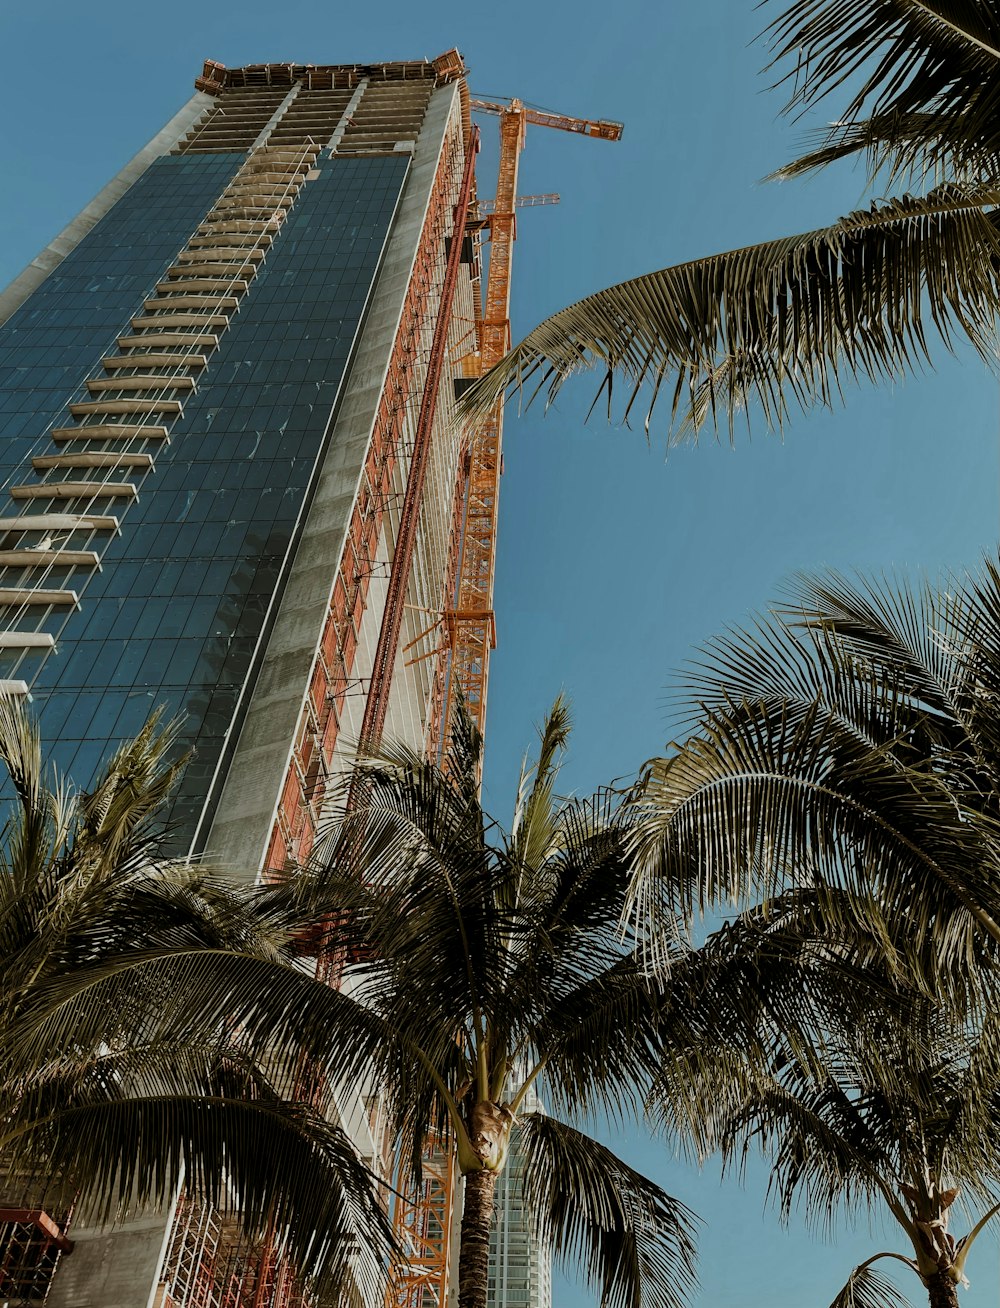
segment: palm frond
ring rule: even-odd
[[[648,1035],[659,982],[647,975],[636,941],[644,933],[621,925],[633,864],[633,827],[618,794],[601,791],[592,798],[564,802],[556,812],[557,837],[544,860],[524,870],[519,914],[520,932],[512,937],[509,974],[498,1028],[517,1046],[522,1041],[531,1058],[545,1058],[549,1070],[551,1091],[569,1113],[600,1102],[613,1114],[632,1098],[632,1081],[642,1080],[649,1065]]]
[[[880,1096],[868,1094],[860,1105],[854,1101],[855,1087],[847,1091],[832,1078],[814,1080],[793,1066],[769,1086],[761,1085],[751,1099],[726,1123],[725,1156],[744,1165],[755,1146],[772,1165],[767,1188],[785,1221],[797,1205],[803,1209],[809,1222],[822,1232],[831,1231],[838,1208],[874,1207],[883,1197],[880,1168],[887,1167],[891,1176],[898,1165],[894,1130],[899,1120],[884,1121],[877,1110],[888,1106]]]
[[[163,724],[161,710],[155,710],[137,737],[121,745],[104,767],[92,790],[80,796],[79,805],[80,822],[76,837],[92,850],[100,850],[103,859],[110,864],[121,862],[128,857],[136,841],[148,836],[150,822],[161,809],[187,761],[187,754],[170,764],[166,762],[175,745],[180,725],[179,720]]]
[[[477,800],[479,794],[483,747],[483,738],[459,691],[456,711],[447,747],[448,753],[448,774],[453,783],[469,801]]]
[[[827,228],[667,268],[597,292],[544,321],[467,393],[462,404],[468,418],[490,411],[504,394],[527,392],[529,402],[542,390],[551,404],[568,378],[590,368],[600,369],[610,417],[617,383],[624,391],[621,413],[626,420],[643,393],[647,430],[662,390],[671,392],[670,418],[677,440],[709,423],[734,435],[736,417],[754,403],[770,425],[780,428],[794,407],[804,409],[838,400],[844,382],[896,378],[918,371],[932,359],[935,343],[950,350],[961,336],[970,339],[985,359],[993,356],[1000,234],[995,210],[1000,194],[994,186],[947,184],[923,196],[903,196],[850,215]]]
[[[894,111],[857,122],[838,122],[835,126],[808,133],[805,139],[812,145],[803,154],[781,166],[763,180],[770,181],[788,181],[808,175],[830,165],[860,154],[867,156],[870,181],[901,182],[912,185],[921,179],[931,166],[929,140],[937,141],[939,125],[935,115],[913,113],[904,117]],[[967,166],[957,170],[964,181],[987,180],[979,176],[966,177]]]
[[[829,579],[798,583],[799,606],[713,643],[691,679],[701,704],[690,739],[650,769],[645,796],[636,800],[646,837],[633,894],[634,904],[664,923],[721,901],[772,895],[792,878],[878,894],[886,914],[900,914],[916,938],[934,946],[940,966],[954,977],[1000,940],[1000,878],[993,871],[998,830],[993,796],[1000,787],[996,730],[987,721],[1000,689],[1000,605],[996,605],[997,576],[949,587],[949,599],[936,600],[927,589]]]
[[[21,804],[29,809],[37,805],[43,786],[43,775],[40,734],[37,726],[25,711],[20,701],[10,695],[0,695],[0,759],[6,769]]]
[[[581,1268],[589,1281],[599,1288],[602,1304],[609,1308],[681,1308],[695,1284],[694,1214],[665,1191],[627,1166],[602,1144],[543,1114],[530,1114],[521,1119],[517,1139],[524,1156],[524,1186],[526,1199],[539,1223],[541,1233],[561,1259]]]
[[[540,732],[538,757],[532,765],[523,764],[514,816],[511,826],[511,853],[515,860],[529,867],[539,867],[553,850],[553,842],[559,829],[554,803],[554,788],[559,769],[559,758],[566,746],[571,730],[571,720],[568,702],[561,694],[553,704]]]
[[[240,1099],[190,1093],[139,1098],[120,1085],[107,1082],[104,1100],[68,1106],[5,1144],[5,1158],[15,1170],[48,1170],[73,1181],[100,1221],[106,1222],[132,1204],[168,1203],[183,1179],[190,1194],[234,1216],[247,1236],[261,1236],[271,1224],[300,1271],[324,1290],[347,1287],[356,1276],[369,1303],[381,1302],[392,1237],[371,1177],[345,1136],[303,1104],[249,1098],[244,1083]]]
[[[873,171],[888,160],[895,171],[910,170],[925,173],[943,168],[995,176],[1000,152],[1000,21],[994,6],[974,0],[793,0],[773,21],[764,34],[790,94],[786,111],[797,114],[843,89],[848,101],[824,136],[830,151],[870,150]]]
[[[258,1052],[288,1050],[292,1055],[315,1060],[348,1080],[359,1080],[382,1059],[390,1062],[396,1054],[396,1036],[379,1015],[363,1007],[346,994],[318,984],[297,968],[223,950],[200,949],[119,957],[94,967],[53,976],[27,996],[17,1020],[0,1033],[0,1050],[7,1065],[20,1070],[44,1065],[54,1050],[97,1051],[104,1043],[127,1042],[130,1035],[178,1039],[207,1031],[238,1029],[243,1048]]]
[[[910,1070],[890,1062],[878,1043],[885,1029],[904,1020],[904,1006],[859,974],[855,979],[858,994],[848,1001],[829,984],[792,1009],[796,1025],[787,1029],[782,1019],[789,1000],[779,997],[773,1010],[769,998],[735,999],[737,1012],[718,1016],[710,1009],[721,993],[716,984],[705,997],[707,1008],[678,1033],[666,1028],[660,1070],[652,1084],[647,1109],[660,1128],[675,1137],[699,1163],[718,1151],[725,1167],[744,1168],[752,1151],[757,1150],[771,1163],[769,1189],[785,1219],[798,1202],[819,1225],[828,1227],[841,1204],[870,1203],[882,1195],[881,1178],[900,1172],[899,1116],[914,1102],[901,1087]],[[815,992],[814,974],[824,972],[820,940],[832,938],[825,925],[814,944],[815,960],[776,970],[777,990],[791,993],[796,973]],[[718,967],[712,942],[695,954],[691,980]],[[752,986],[761,991],[772,976],[763,968]],[[732,996],[734,976],[724,983],[724,993]],[[884,1093],[883,1083],[896,1090],[895,1100]],[[723,961],[733,942],[723,939]],[[807,927],[799,951],[807,953]]]
[[[787,620],[817,634],[812,646],[818,653],[824,645],[835,653],[855,653],[884,677],[899,682],[909,696],[942,717],[956,712],[954,691],[954,656],[944,639],[941,599],[926,581],[911,583],[890,577],[876,580],[862,576],[849,579],[834,572],[819,577],[799,576],[792,584]]]
[[[893,1282],[871,1268],[871,1259],[855,1269],[846,1283],[832,1302],[831,1308],[910,1308],[909,1301]],[[915,1270],[911,1260],[902,1259]]]
[[[331,941],[369,957],[365,980],[371,995],[377,987],[384,998],[394,992],[405,1008],[419,992],[423,1025],[454,1032],[456,1022],[473,1010],[487,1011],[502,988],[506,965],[503,943],[510,926],[501,907],[510,881],[510,870],[485,841],[485,818],[476,792],[404,746],[384,741],[378,758],[359,760],[354,772],[362,800],[331,826],[320,852],[326,871],[312,871],[312,906],[331,921]]]
[[[530,1033],[531,1046],[546,1059],[546,1092],[548,1105],[560,1113],[586,1113],[599,1104],[611,1115],[620,1115],[636,1107],[637,1088],[647,1081],[658,1063],[661,1036],[660,1009],[663,987],[630,955],[560,997],[558,1003],[549,1004]]]
[[[909,959],[898,961],[906,946],[905,925],[894,934],[874,903],[820,887],[814,890],[795,888],[718,928],[700,947],[677,952],[666,971],[653,1019],[657,1070],[648,1102],[660,1126],[700,1163],[720,1146],[728,1116],[758,1092],[769,1067],[797,1065],[811,1076],[822,1076],[830,1058],[838,1058],[839,1032],[869,1028],[880,1014],[905,1022],[917,998],[901,987],[919,967]],[[873,1073],[882,1060],[878,1041],[874,1041],[869,1066]]]
[[[4,825],[0,847],[0,874],[5,884],[6,909],[20,915],[28,902],[37,897],[40,879],[45,883],[45,890],[50,889],[55,855],[65,837],[70,820],[69,804],[63,791],[46,786],[41,757],[40,732],[19,701],[7,696],[0,696],[0,760],[10,779],[16,799],[15,809]]]

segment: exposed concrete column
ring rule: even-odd
[[[369,84],[369,78],[362,78],[344,111],[326,147],[331,153],[335,153],[338,147],[351,118],[358,106]]]
[[[94,1216],[83,1213],[72,1231],[73,1252],[61,1259],[46,1302],[47,1308],[156,1308],[159,1274],[167,1254],[176,1208],[176,1198],[166,1211],[149,1209],[131,1213],[126,1221],[112,1229],[102,1228]]]
[[[303,86],[302,81],[294,82],[292,87],[253,143],[250,148],[251,152],[263,146],[272,132],[286,112]]]
[[[213,97],[197,91],[177,114],[161,129],[66,227],[62,230],[0,294],[0,325],[7,320],[58,265],[78,244],[144,172],[154,160],[169,152],[214,102]]]

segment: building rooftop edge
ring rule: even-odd
[[[313,89],[336,86],[345,87],[356,85],[361,79],[394,81],[411,80],[432,80],[441,85],[465,76],[467,70],[460,52],[454,48],[431,60],[336,64],[261,63],[231,69],[216,61],[206,59],[201,75],[195,79],[195,89],[215,96],[224,89],[273,85],[289,85],[302,80]]]

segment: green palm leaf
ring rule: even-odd
[[[827,228],[657,271],[593,294],[542,323],[467,393],[466,414],[487,413],[504,394],[543,391],[551,404],[570,375],[598,368],[610,413],[617,380],[624,392],[621,413],[627,418],[642,395],[647,429],[663,389],[670,393],[670,421],[679,439],[709,422],[733,432],[737,415],[755,403],[769,424],[780,427],[793,409],[833,403],[845,381],[893,379],[921,369],[932,357],[934,341],[951,349],[959,336],[967,337],[989,358],[994,340],[1000,225],[995,208],[1000,199],[996,186],[947,184],[923,196],[904,196],[851,215]]]
[[[311,1013],[318,1058],[330,1056],[329,1026],[335,994],[288,964],[288,944],[303,922],[275,896],[228,884],[205,870],[160,860],[156,815],[178,772],[168,761],[173,735],[155,720],[112,758],[92,791],[80,794],[44,779],[37,730],[18,705],[0,702],[0,758],[11,776],[16,799],[0,847],[0,1132],[5,1174],[22,1179],[29,1205],[51,1187],[83,1196],[95,1221],[112,1218],[133,1202],[170,1204],[182,1177],[200,1199],[236,1213],[247,1234],[268,1234],[320,1288],[341,1287],[352,1276],[369,1301],[382,1301],[390,1234],[370,1177],[344,1136],[323,1115],[332,1109],[328,1063],[320,1061],[311,1086],[303,1075],[303,1055],[311,1052],[300,1010],[321,999],[324,1013]],[[343,1052],[335,1070],[369,1075],[379,1038],[352,1007],[354,1037],[343,1015],[335,1021]]]
[[[1000,683],[996,574],[995,569],[936,600],[930,592],[868,583],[851,585],[839,578],[801,584],[802,604],[747,632],[737,632],[713,643],[694,672],[693,687],[703,706],[693,735],[669,757],[652,765],[644,801],[647,864],[633,887],[636,901],[661,921],[719,900],[772,894],[791,877],[877,893],[887,913],[904,913],[917,938],[933,944],[939,967],[958,984],[969,960],[1000,942],[1000,869],[996,869],[997,821],[993,796],[1000,788],[1000,755],[989,686]]]
[[[655,1069],[659,980],[648,975],[634,949],[639,931],[620,927],[630,873],[633,822],[619,796],[607,790],[587,799],[561,799],[555,783],[569,730],[569,708],[560,698],[541,729],[537,759],[522,770],[509,832],[484,813],[478,795],[478,744],[471,732],[455,742],[456,758],[442,769],[405,746],[384,742],[377,757],[359,758],[342,791],[351,801],[345,816],[331,826],[319,861],[268,892],[277,914],[325,920],[326,946],[345,961],[345,988],[326,1010],[288,999],[311,1051],[330,1039],[330,1075],[343,1049],[342,1071],[371,1056],[393,1137],[400,1149],[404,1182],[420,1179],[422,1151],[429,1135],[454,1155],[472,1200],[465,1209],[459,1263],[461,1302],[485,1308],[492,1177],[506,1166],[512,1131],[533,1141],[528,1168],[543,1214],[541,1236],[568,1257],[579,1255],[603,1289],[608,1308],[637,1308],[641,1301],[676,1308],[691,1285],[691,1219],[682,1207],[578,1132],[518,1114],[542,1085],[571,1113],[590,1105],[636,1103]],[[249,1013],[240,1020],[251,1041],[284,1043],[284,1032]],[[354,1005],[361,1017],[354,1019],[337,1004]]]
[[[127,1041],[131,1031],[168,1040],[191,1039],[206,1032],[239,1028],[242,1048],[272,1057],[283,1048],[291,1058],[307,1057],[334,1064],[343,1077],[359,1080],[382,1056],[393,1057],[393,1040],[384,1022],[339,991],[320,986],[298,969],[226,950],[200,949],[117,958],[97,967],[56,976],[36,988],[17,1019],[0,1036],[0,1057],[15,1069],[42,1066],[50,1050],[94,1051],[107,1041]]]
[[[844,90],[847,102],[833,124],[815,133],[808,152],[775,174],[790,178],[855,154],[867,155],[871,180],[904,180],[925,194],[903,195],[847,216],[826,228],[663,269],[592,294],[540,324],[463,398],[466,415],[477,420],[514,391],[531,402],[540,390],[551,404],[569,376],[594,368],[611,417],[616,390],[621,393],[620,416],[644,411],[647,431],[662,394],[669,395],[669,429],[676,441],[696,434],[706,423],[733,436],[736,419],[757,410],[769,426],[780,428],[793,411],[836,401],[846,383],[901,378],[931,363],[937,350],[966,337],[987,360],[994,358],[997,254],[997,186],[1000,175],[1000,21],[995,6],[976,0],[796,0],[783,8],[765,33],[793,115],[814,107],[829,95]]]
[[[842,891],[842,916],[832,923],[827,898],[820,892],[791,890],[775,905],[764,905],[721,929],[670,974],[712,975],[721,969],[722,987],[710,986],[704,1000],[709,1016],[702,1032],[677,1045],[667,1022],[661,1067],[650,1091],[649,1110],[656,1122],[701,1162],[717,1151],[725,1166],[742,1171],[752,1153],[760,1152],[770,1165],[769,1194],[786,1220],[795,1208],[828,1233],[843,1210],[887,1208],[911,1245],[913,1255],[879,1254],[857,1269],[836,1303],[864,1303],[887,1291],[868,1271],[871,1261],[893,1256],[918,1273],[933,1294],[936,1280],[954,1285],[961,1277],[968,1248],[996,1211],[997,1140],[994,1125],[1000,1069],[993,1011],[948,1009],[934,990],[915,991],[883,955],[883,945],[902,953],[912,946],[912,922],[896,915],[870,932],[866,903],[851,924],[852,894]],[[741,969],[761,993],[756,1008],[740,1005],[719,1022],[713,1011],[721,996],[733,993],[731,971]],[[983,1213],[971,1232],[961,1240],[948,1235],[949,1210],[959,1193]],[[787,1023],[784,996],[799,977],[809,995]],[[758,1039],[748,1041],[739,1029],[745,1020]],[[987,995],[992,981],[985,967]]]
[[[800,163],[799,168],[818,166],[856,150],[868,150],[873,172],[887,162],[894,171],[914,170],[922,174],[943,167],[958,175],[966,171],[995,178],[1000,157],[1000,21],[994,6],[974,0],[795,0],[773,21],[766,33],[776,64],[787,68],[781,80],[789,86],[788,111],[796,113],[847,87],[850,98],[835,124],[824,132],[824,148]]]
[[[950,579],[946,588],[830,576],[798,580],[795,600],[752,628],[716,639],[696,663],[691,681],[697,700],[688,738],[649,768],[646,786],[632,797],[642,834],[634,894],[637,915],[670,924],[677,913],[692,921],[700,909],[760,896],[762,904],[715,934],[693,955],[663,959],[662,1062],[651,1088],[650,1108],[663,1127],[700,1160],[715,1150],[738,1167],[758,1149],[771,1163],[771,1194],[786,1217],[797,1204],[824,1226],[843,1208],[886,1206],[910,1242],[913,1258],[899,1256],[931,1288],[960,1281],[968,1248],[994,1214],[999,1158],[993,1116],[1000,1106],[1000,1047],[994,1014],[1000,925],[1000,871],[996,857],[1000,804],[1000,737],[995,720],[1000,680],[1000,567],[991,559],[979,574]],[[959,1192],[986,1210],[963,1242],[948,1234],[949,1211]],[[862,1303],[886,1293],[864,1266],[837,1302]],[[687,999],[702,992],[708,1015],[722,1009],[725,1019],[676,1021]],[[737,1000],[741,972],[752,1002]]]
[[[142,1097],[127,1084],[107,1082],[101,1099],[90,1086],[89,1102],[71,1103],[5,1143],[5,1162],[16,1171],[46,1170],[72,1180],[98,1221],[109,1222],[134,1203],[168,1204],[183,1179],[191,1195],[235,1216],[247,1236],[262,1237],[272,1225],[299,1271],[324,1292],[347,1287],[356,1276],[370,1301],[381,1301],[392,1237],[380,1205],[374,1200],[372,1178],[343,1134],[304,1105],[251,1097],[245,1082],[239,1099],[196,1093],[189,1083],[181,1094]]]
[[[684,1205],[626,1165],[603,1145],[542,1113],[523,1117],[517,1138],[524,1155],[524,1187],[527,1201],[535,1213],[544,1236],[563,1259],[580,1268],[600,1291],[601,1303],[608,1308],[680,1308],[695,1285],[694,1216]]]
[[[875,1271],[866,1263],[855,1269],[845,1285],[832,1302],[831,1308],[910,1308],[909,1300],[891,1281]]]
[[[649,975],[635,957],[626,957],[577,987],[545,1012],[530,1034],[533,1047],[546,1053],[546,1093],[553,1107],[562,1113],[587,1112],[598,1106],[616,1116],[635,1106],[638,1087],[657,1065],[663,985]]]

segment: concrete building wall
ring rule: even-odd
[[[551,1257],[548,1249],[539,1242],[531,1215],[525,1206],[522,1181],[524,1160],[518,1148],[515,1136],[506,1167],[498,1181],[494,1198],[495,1222],[491,1233],[488,1278],[488,1308],[551,1308]],[[536,1094],[531,1090],[520,1110],[526,1113],[543,1111]]]
[[[447,359],[438,392],[424,494],[400,640],[396,655],[384,736],[422,750],[427,741],[432,683],[436,661],[434,656],[444,640],[443,611],[452,602],[444,587],[462,432],[455,418],[454,382],[461,353],[469,349],[468,339],[474,311],[471,267],[464,266],[456,289],[447,342]],[[349,697],[338,760],[345,763],[359,738],[365,703],[364,689],[370,677],[384,609],[389,570],[409,468],[435,317],[428,315],[420,343],[419,384],[405,414],[401,457],[394,470],[393,497],[384,521],[376,570],[360,635],[356,669],[360,685],[357,694]],[[451,107],[447,134],[454,138],[462,129],[457,93]],[[435,295],[439,297],[445,271],[446,249],[442,246],[435,274]]]
[[[48,1308],[152,1308],[156,1300],[160,1269],[164,1259],[174,1211],[173,1205],[167,1213],[157,1210],[133,1213],[127,1220],[110,1229],[89,1220],[87,1214],[81,1214],[73,1229],[74,1252],[62,1259],[46,1303]]]

